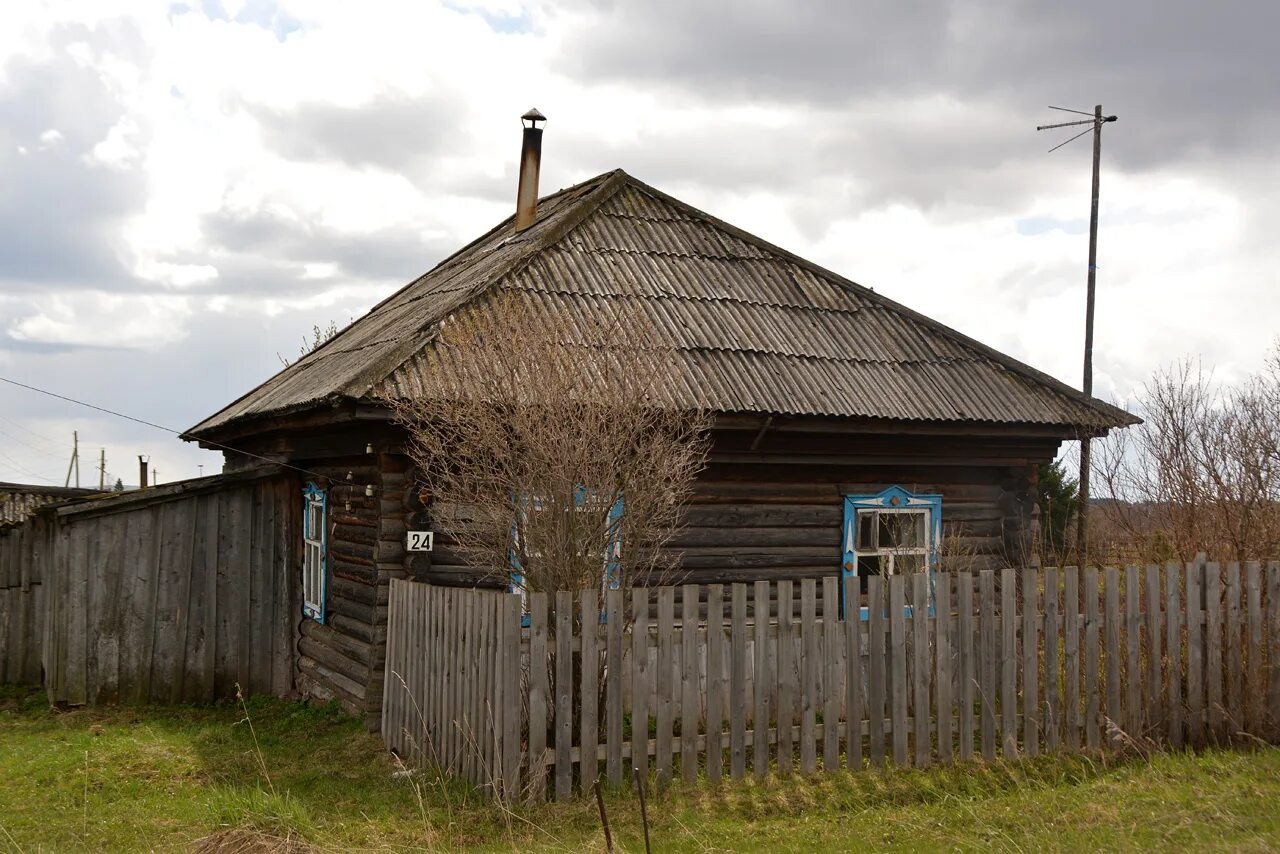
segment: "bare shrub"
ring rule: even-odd
[[[1107,560],[1188,560],[1203,550],[1211,559],[1234,560],[1280,555],[1280,350],[1271,356],[1267,370],[1237,385],[1223,388],[1197,364],[1188,360],[1157,373],[1145,387],[1140,403],[1144,424],[1114,433],[1099,445],[1094,474],[1110,499],[1092,510],[1099,522],[1099,543]]]
[[[505,576],[511,567],[518,568],[528,590],[554,591],[600,585],[607,560],[612,584],[654,583],[668,575],[676,559],[665,547],[678,529],[680,512],[707,457],[708,415],[669,406],[660,391],[676,357],[639,313],[619,308],[605,323],[594,325],[539,309],[520,295],[502,294],[478,303],[445,322],[421,372],[425,385],[409,398],[389,401],[409,435],[408,449],[437,521],[470,564]]]

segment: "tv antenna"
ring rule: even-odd
[[[1102,105],[1096,105],[1093,113],[1052,106],[1048,108],[1090,117],[1086,119],[1037,126],[1036,130],[1041,131],[1068,127],[1087,126],[1078,133],[1050,149],[1051,153],[1093,130],[1092,187],[1088,260],[1085,335],[1083,370],[1083,391],[1088,396],[1092,396],[1093,379],[1092,375],[1093,335],[1095,304],[1097,234],[1098,219],[1100,176],[1101,132],[1104,124],[1117,121],[1117,115],[1103,116]],[[1077,533],[1076,542],[1078,559],[1083,567],[1088,563],[1087,519],[1089,502],[1091,451],[1090,446],[1091,436],[1085,434],[1080,439],[1079,509],[1077,516]]]

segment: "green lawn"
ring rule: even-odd
[[[473,797],[461,786],[393,778],[394,765],[358,723],[335,710],[271,700],[249,701],[250,729],[240,705],[60,711],[47,709],[39,693],[0,688],[0,850],[220,850],[402,849],[604,850],[593,801],[505,812]],[[1280,850],[1280,749],[1164,755],[1148,760],[1049,759],[993,766],[822,775],[814,779],[678,788],[650,801],[654,851],[964,849],[1038,850],[1161,849]],[[610,818],[622,850],[643,850],[636,798],[621,794],[609,798]]]

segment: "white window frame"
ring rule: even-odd
[[[308,483],[303,491],[303,615],[324,624],[326,618],[327,592],[327,494],[314,483]]]
[[[512,546],[508,550],[509,577],[508,592],[521,596],[522,625],[529,626],[529,608],[528,591],[517,550],[520,540],[520,520],[530,511],[539,512],[543,510],[541,497],[529,494],[516,504],[511,533]],[[619,496],[609,510],[607,519],[611,534],[605,553],[601,555],[602,567],[600,591],[602,596],[608,589],[619,589],[621,581],[621,565],[622,545],[621,522],[625,507],[624,497]],[[588,489],[580,487],[575,491],[574,502],[576,512],[585,512],[589,507],[589,502],[593,497]],[[537,552],[529,553],[529,557],[541,557]]]
[[[880,557],[881,577],[887,577],[897,573],[896,558],[909,556],[922,558],[920,571],[925,571],[930,567],[933,550],[931,531],[931,512],[929,507],[891,507],[887,508],[856,508],[855,513],[855,538],[861,539],[863,516],[870,516],[874,519],[870,527],[877,542],[871,547],[867,547],[864,543],[856,542],[854,551],[856,557]],[[923,520],[924,542],[918,547],[886,546],[879,545],[879,517],[888,515],[915,516]]]

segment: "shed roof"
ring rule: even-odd
[[[503,288],[539,311],[585,325],[610,312],[610,303],[624,302],[646,315],[675,349],[677,367],[664,390],[669,405],[721,412],[853,417],[915,421],[1050,425],[1095,431],[1136,423],[1138,419],[862,286],[796,256],[615,170],[540,200],[536,224],[517,233],[510,218],[383,301],[323,345],[187,432],[187,438],[209,438],[233,423],[299,411],[323,402],[366,401],[411,394],[424,387],[427,353],[446,317],[484,294]]]
[[[95,489],[51,486],[0,482],[0,525],[6,525],[20,523],[40,507],[50,504],[71,500],[98,493]]]

